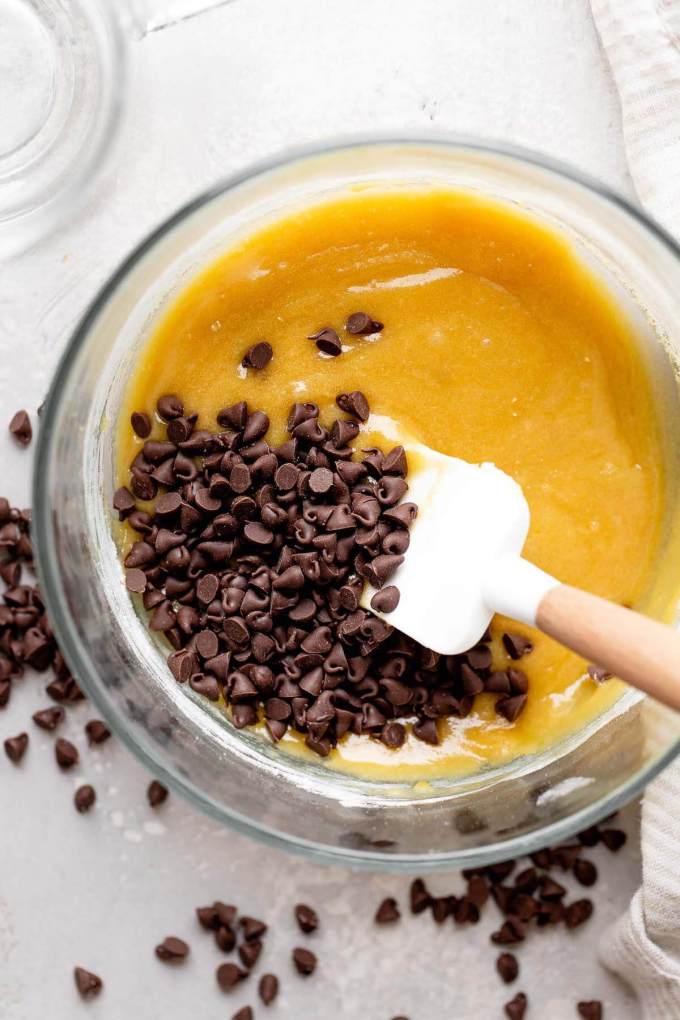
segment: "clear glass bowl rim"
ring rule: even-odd
[[[228,191],[262,175],[306,160],[357,147],[428,145],[498,156],[536,167],[592,192],[633,219],[668,249],[680,265],[680,244],[638,205],[594,177],[556,159],[508,142],[447,133],[391,132],[345,136],[285,148],[216,183],[184,205],[149,233],[108,278],[82,317],[60,358],[43,408],[34,464],[32,492],[33,517],[32,530],[36,553],[37,571],[48,612],[61,650],[87,696],[105,718],[112,731],[162,783],[217,820],[260,842],[308,857],[316,862],[338,866],[426,872],[448,868],[462,868],[521,856],[562,841],[605,818],[629,802],[680,753],[680,739],[617,788],[573,814],[527,834],[495,842],[488,847],[427,854],[376,853],[367,849],[336,848],[292,837],[224,807],[218,808],[179,774],[167,770],[156,754],[138,742],[125,720],[110,713],[99,695],[97,677],[90,668],[88,656],[68,613],[61,608],[66,604],[56,555],[52,508],[46,480],[63,383],[102,309],[133,268],[166,235],[190,215]]]

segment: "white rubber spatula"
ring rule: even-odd
[[[417,443],[405,444],[409,464],[407,500],[418,505],[418,515],[411,528],[411,541],[405,560],[388,583],[398,586],[401,598],[396,609],[382,618],[430,649],[443,654],[462,653],[477,643],[497,612],[537,628],[594,663],[675,709],[680,709],[680,635],[671,628],[598,597],[563,584],[521,557],[530,522],[529,507],[519,484],[491,463],[476,465],[434,451]],[[366,586],[361,602],[368,609],[376,589]]]

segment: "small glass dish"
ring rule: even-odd
[[[80,684],[116,733],[162,781],[223,822],[264,841],[325,861],[357,866],[426,870],[477,865],[515,856],[561,840],[604,817],[637,794],[680,749],[680,717],[630,690],[600,718],[545,752],[469,775],[413,785],[359,779],[283,753],[256,732],[239,731],[218,711],[177,684],[127,594],[112,532],[111,499],[114,486],[114,428],[125,384],[160,309],[197,272],[244,233],[279,215],[354,188],[405,188],[450,185],[514,203],[562,230],[589,261],[596,264],[636,315],[666,428],[666,440],[676,462],[680,432],[675,360],[680,353],[680,253],[675,243],[637,208],[580,174],[524,151],[468,140],[434,138],[352,140],[285,154],[225,182],[179,211],[137,248],[104,287],[73,336],[58,369],[42,416],[34,479],[34,536],[45,598],[60,645]],[[675,480],[669,479],[669,501],[675,503]]]

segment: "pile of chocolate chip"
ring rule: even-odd
[[[469,715],[476,695],[486,691],[497,695],[497,712],[513,722],[527,703],[527,677],[519,668],[493,672],[489,633],[464,655],[441,656],[411,640],[358,603],[366,580],[377,589],[370,606],[386,615],[398,605],[399,591],[389,582],[409,547],[409,529],[418,507],[405,501],[407,462],[403,447],[363,449],[361,459],[354,459],[354,444],[370,410],[365,396],[359,391],[337,395],[336,404],[346,415],[324,426],[315,403],[296,403],[287,421],[289,439],[275,447],[267,442],[269,417],[239,401],[217,414],[218,432],[197,427],[197,413],[186,413],[181,399],[172,393],[159,398],[156,411],[165,424],[166,438],[150,438],[152,423],[145,411],[132,414],[133,429],[145,442],[130,466],[130,486],[117,489],[112,505],[138,535],[125,560],[127,589],[141,596],[151,630],[163,632],[173,649],[167,661],[177,681],[214,701],[225,699],[237,728],[256,724],[263,713],[271,737],[278,742],[290,726],[305,735],[308,747],[325,757],[345,733],[373,735],[393,749],[402,745],[409,724],[418,739],[438,744],[437,718]],[[526,637],[505,634],[506,649],[515,660],[532,649]],[[156,500],[151,511],[139,507],[136,501]],[[250,353],[250,365],[264,360]]]

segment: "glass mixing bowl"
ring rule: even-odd
[[[75,333],[61,361],[42,416],[34,480],[34,537],[45,598],[61,648],[81,685],[113,729],[160,780],[220,820],[259,839],[332,863],[421,870],[487,863],[514,856],[563,839],[607,815],[634,796],[680,749],[680,717],[630,690],[605,714],[548,751],[464,777],[452,777],[418,785],[358,779],[285,754],[254,732],[237,731],[221,713],[176,683],[165,663],[163,649],[151,637],[127,595],[111,529],[115,424],[125,384],[159,311],[194,274],[245,233],[284,213],[353,188],[376,189],[451,185],[517,204],[565,233],[636,318],[664,420],[669,463],[676,463],[680,428],[674,356],[680,352],[680,252],[674,242],[633,205],[577,173],[526,152],[451,138],[356,140],[285,154],[224,182],[174,215],[133,252],[102,290]],[[676,506],[676,481],[669,477],[669,506]]]

